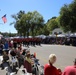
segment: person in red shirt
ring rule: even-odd
[[[69,66],[65,68],[64,73],[63,71],[62,75],[76,75],[76,60],[75,58],[74,65],[73,66]]]
[[[56,55],[55,54],[51,54],[49,57],[49,63],[44,66],[44,75],[59,75],[57,68],[52,65],[56,62]]]

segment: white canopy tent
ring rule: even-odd
[[[76,37],[76,33],[72,34],[70,34],[70,37]]]
[[[49,37],[56,37],[56,35],[49,35]]]
[[[0,33],[0,37],[3,37],[2,33],[1,35]]]
[[[0,34],[0,39],[4,36]]]
[[[34,37],[45,39],[47,37],[44,35],[39,35],[37,36]]]
[[[57,35],[57,37],[65,37],[65,35],[64,34],[61,34]]]

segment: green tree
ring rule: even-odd
[[[31,29],[31,19],[33,18],[31,17],[32,14],[31,12],[28,12],[28,13],[23,15],[22,18],[20,19],[20,26],[17,26],[19,28],[20,27],[22,29],[23,32],[22,32],[24,34],[24,36],[27,35],[27,37],[29,37],[30,29]],[[20,32],[21,32],[21,31]]]
[[[15,29],[17,30],[18,34],[22,35],[23,30],[22,29],[20,26],[22,26],[20,23],[22,22],[20,21],[21,17],[25,14],[25,12],[21,10],[16,14],[11,15],[11,17],[15,20],[11,23],[10,24],[10,25],[14,25]],[[18,26],[19,26],[19,27],[18,28]]]
[[[55,18],[51,18],[46,24],[48,29],[50,32],[51,34],[52,30],[56,29],[54,28],[59,28],[58,22],[56,16]]]
[[[11,23],[15,25],[14,26],[18,32],[18,33],[23,34],[23,36],[27,35],[27,38],[31,32],[32,37],[33,36],[37,35],[37,32],[42,28],[44,24],[44,20],[42,15],[36,11],[32,12],[29,12],[25,14],[24,11],[21,11],[15,15],[11,15],[13,16],[11,17],[15,19],[15,22]]]
[[[8,37],[14,37],[18,34],[15,33],[8,33]]]
[[[46,24],[45,24],[42,30],[44,35],[49,35],[50,33],[50,31],[48,29]]]
[[[44,20],[42,15],[36,11],[32,12],[32,13],[31,26],[31,28],[32,36],[35,36],[38,31],[39,33],[39,30],[43,27],[44,23]],[[34,35],[34,34],[35,34],[35,35]]]
[[[62,27],[65,32],[69,31],[74,32],[76,32],[76,0],[74,0],[71,4],[67,5],[65,5],[61,8],[60,12],[60,16],[59,21],[61,27]]]

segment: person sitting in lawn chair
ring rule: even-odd
[[[32,73],[32,75],[39,75],[39,72],[38,67],[35,62],[34,58],[31,58],[30,51],[27,51],[26,53],[26,57],[24,63],[24,67],[27,71],[28,73]]]
[[[15,65],[16,67],[16,63],[19,68],[18,58],[17,60],[16,52],[13,48],[10,52],[9,57],[10,58],[9,62],[12,67],[12,70]]]
[[[26,53],[26,57],[24,63],[24,69],[25,67],[28,73],[32,73],[32,67],[31,62],[30,51],[27,51]]]

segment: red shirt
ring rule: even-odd
[[[52,65],[46,64],[44,67],[44,75],[59,75],[58,70]]]
[[[76,75],[76,66],[69,66],[67,67],[66,67],[62,75]]]

